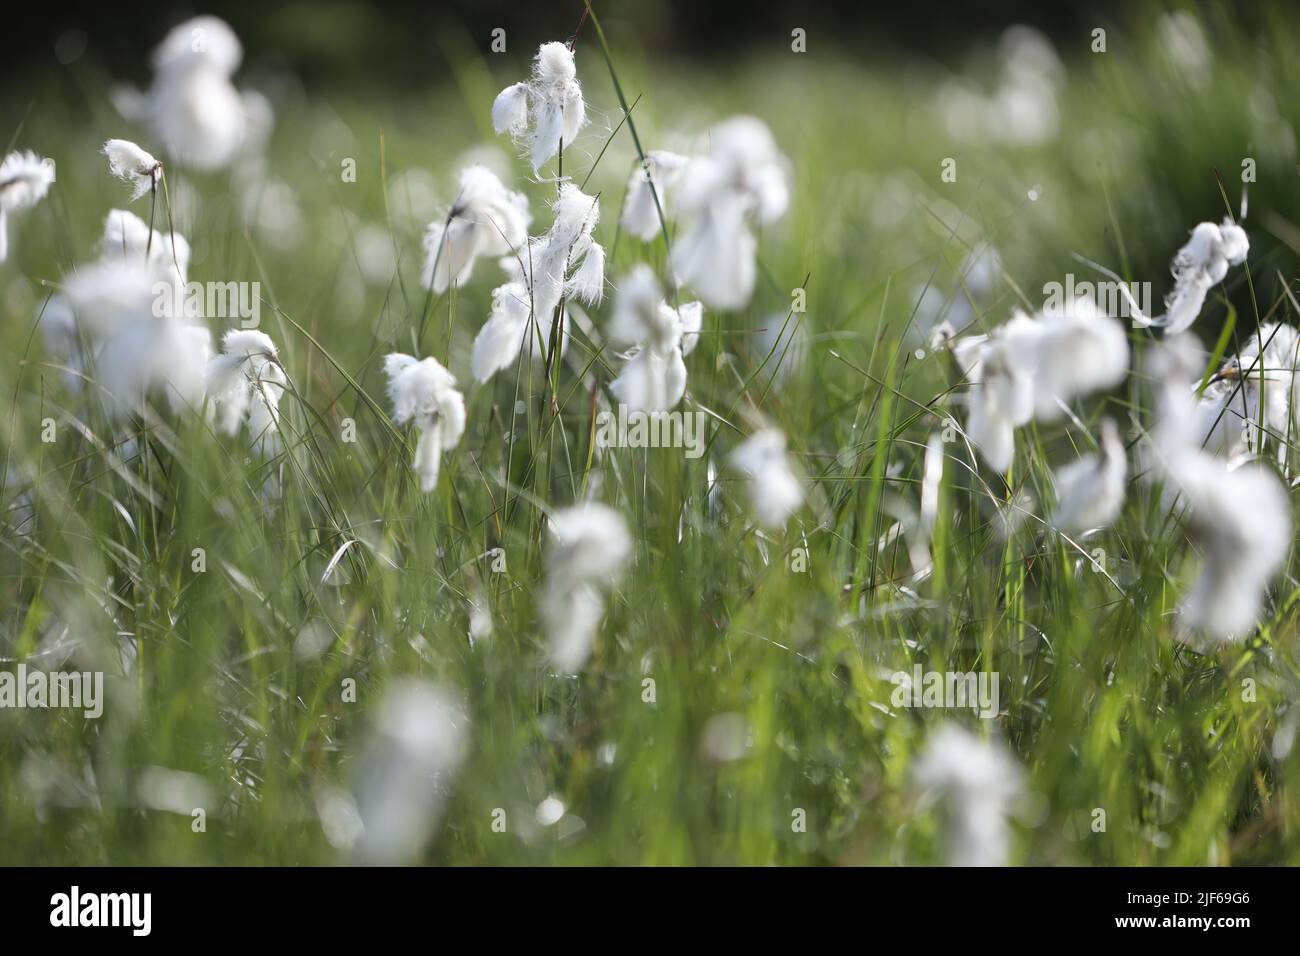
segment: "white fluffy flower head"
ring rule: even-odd
[[[662,289],[650,266],[641,263],[623,280],[615,300],[615,308],[608,332],[610,341],[617,346],[634,346],[629,359],[610,387],[614,395],[632,410],[654,412],[670,410],[679,403],[685,392],[687,374],[684,358],[697,343],[702,321],[702,305],[697,302],[686,303],[675,309],[664,301]]]
[[[278,449],[280,420],[279,403],[288,381],[278,357],[278,350],[268,335],[255,329],[235,329],[227,332],[222,341],[222,354],[209,361],[205,374],[209,398],[216,410],[220,429],[228,435],[235,435],[246,421],[255,449],[272,455]]]
[[[528,151],[535,171],[557,153],[571,144],[587,121],[585,105],[580,84],[577,79],[574,52],[567,44],[558,41],[544,44],[538,49],[529,80],[506,87],[497,97],[492,108],[493,125],[497,133],[510,132]]]
[[[456,379],[435,359],[430,356],[420,361],[404,353],[392,353],[385,357],[385,371],[388,377],[388,393],[394,408],[393,419],[400,426],[413,421],[420,432],[415,453],[414,467],[423,492],[432,492],[437,484],[442,452],[455,448],[464,432],[466,417],[463,395],[456,389]]]
[[[44,198],[55,179],[55,168],[52,160],[45,159],[30,151],[9,153],[0,164],[0,264],[8,259],[7,214],[24,211],[31,208]]]
[[[132,187],[131,201],[138,199],[155,188],[162,177],[163,170],[161,162],[135,143],[121,139],[110,139],[103,144],[101,151],[108,159],[111,173]]]
[[[773,530],[783,529],[789,517],[804,501],[804,489],[791,468],[786,451],[786,438],[779,430],[764,428],[756,432],[733,450],[730,457],[730,464],[746,478],[751,510],[756,521],[764,527]]]
[[[681,283],[692,287],[708,307],[727,310],[742,308],[752,296],[756,275],[756,241],[751,230],[751,221],[770,223],[784,214],[789,202],[787,165],[766,125],[755,117],[739,116],[726,121],[710,132],[710,154],[694,159],[682,172],[675,206],[686,223],[672,247],[671,265]]]
[[[603,614],[603,592],[617,583],[632,552],[632,542],[623,518],[609,507],[596,503],[588,503],[556,511],[550,518],[551,545],[547,559],[546,589],[539,605],[548,640],[548,655],[553,666],[561,673],[576,673],[588,661]]]
[[[484,166],[469,166],[461,172],[459,193],[445,219],[429,223],[424,240],[425,262],[422,280],[426,288],[440,295],[450,284],[462,285],[469,280],[476,260],[481,255],[496,256],[515,255],[526,240],[531,218],[526,197],[521,193],[508,190],[496,175]]]
[[[1023,774],[1019,766],[1000,748],[975,736],[955,725],[945,725],[932,734],[913,768],[914,779],[928,799],[943,802],[947,819],[947,855],[949,864],[955,866],[1002,866],[1007,862],[1009,835],[1006,822],[1014,801],[1023,790]]]

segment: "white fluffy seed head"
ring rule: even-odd
[[[179,24],[168,33],[153,54],[154,70],[175,77],[194,70],[212,70],[225,77],[233,76],[242,59],[242,47],[233,30],[221,19],[211,16],[199,16]]]
[[[1001,748],[974,736],[956,725],[948,724],[932,733],[921,755],[913,766],[913,778],[927,800],[942,802],[946,816],[946,849],[948,864],[955,866],[1000,866],[1007,862],[1009,835],[1006,821],[1023,787],[1023,771]]]
[[[394,408],[393,419],[399,425],[414,421],[420,432],[414,455],[414,469],[420,480],[421,490],[427,493],[436,489],[441,453],[458,445],[467,423],[463,395],[455,388],[456,380],[436,359],[430,357],[420,360],[402,353],[392,353],[385,358],[385,370],[389,379],[388,392]]]
[[[550,516],[549,529],[552,540],[549,567],[557,578],[566,581],[612,584],[621,576],[623,567],[631,555],[632,545],[625,521],[615,510],[598,503],[587,503],[557,511]]]
[[[527,82],[514,84],[502,90],[493,103],[492,114],[494,129],[499,133],[510,132],[528,152],[535,170],[572,143],[587,121],[585,104],[577,78],[574,53],[565,43],[551,42],[541,45],[534,60],[531,76]]]
[[[708,307],[725,310],[740,309],[751,299],[756,278],[756,240],[751,230],[752,221],[771,222],[782,216],[789,204],[787,164],[765,124],[756,118],[740,116],[722,123],[710,133],[710,154],[694,159],[682,172],[675,205],[685,224],[672,246],[671,265],[680,283],[691,287]]]
[[[352,850],[358,862],[381,865],[396,865],[414,862],[432,835],[446,803],[450,783],[464,759],[469,741],[469,722],[458,696],[446,688],[413,679],[402,679],[385,691],[367,746],[363,748],[353,786],[360,826]]]
[[[668,217],[671,197],[684,169],[689,162],[688,157],[667,151],[653,151],[646,155],[645,164],[638,164],[629,179],[621,223],[627,231],[643,242],[651,241],[661,234],[663,223],[660,216]]]
[[[138,199],[155,187],[162,175],[162,164],[150,154],[135,143],[121,139],[110,139],[103,144],[101,151],[108,159],[111,174],[133,187],[131,201]]]
[[[803,487],[791,468],[786,451],[786,438],[779,430],[764,428],[756,432],[733,450],[730,457],[731,466],[746,477],[751,510],[754,518],[760,525],[771,530],[783,529],[790,516],[804,501]]]
[[[514,255],[526,241],[531,218],[526,197],[521,193],[508,190],[496,175],[484,166],[474,165],[461,171],[458,196],[445,217],[429,224],[424,240],[425,262],[422,279],[425,286],[439,295],[452,284],[462,285],[469,280],[477,258],[483,255],[496,256]]]
[[[52,160],[46,159],[31,151],[17,151],[7,155],[0,164],[0,212],[15,212],[29,209],[45,197],[55,178],[55,168]]]

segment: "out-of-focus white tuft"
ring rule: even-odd
[[[51,298],[41,319],[47,345],[67,370],[65,377],[77,391],[88,374],[110,415],[145,414],[149,392],[158,389],[164,392],[173,411],[196,410],[203,404],[206,365],[212,354],[211,336],[198,314],[192,314],[183,295],[191,249],[183,236],[152,231],[138,216],[116,209],[107,215],[97,261],[75,268],[66,279],[61,293]]]
[[[9,153],[0,164],[0,263],[6,262],[8,255],[7,219],[10,213],[18,213],[31,208],[44,198],[55,179],[55,167],[53,161],[41,157],[29,150]]]
[[[666,303],[659,283],[649,266],[640,263],[622,282],[617,292],[613,315],[608,330],[609,342],[618,347],[632,347],[628,360],[610,387],[612,393],[631,410],[651,412],[669,411],[679,403],[685,392],[687,373],[684,360],[696,343],[702,321],[702,308],[699,302],[686,303],[675,309]]]
[[[1018,312],[988,336],[976,335],[954,340],[951,350],[970,387],[965,400],[968,407],[967,432],[991,468],[1003,473],[1010,466],[1014,451],[1014,431],[1034,418],[1050,421],[1062,416],[1062,407],[1074,398],[1117,385],[1127,373],[1129,348],[1124,326],[1099,311],[1090,299],[1081,297],[1059,309],[1046,309],[1036,318]]]
[[[1291,546],[1292,514],[1286,490],[1276,474],[1259,464],[1224,460],[1202,448],[1200,435],[1203,419],[1198,410],[1195,390],[1198,347],[1188,335],[1166,338],[1154,350],[1147,369],[1158,387],[1158,422],[1152,433],[1148,481],[1163,481],[1178,497],[1165,500],[1183,516],[1186,529],[1199,557],[1197,576],[1180,604],[1180,620],[1191,643],[1224,643],[1244,638],[1259,620],[1268,584],[1285,561]]]
[[[548,656],[557,673],[576,674],[589,660],[604,611],[603,593],[617,583],[632,552],[632,542],[623,518],[616,511],[597,503],[589,503],[554,512],[550,520],[551,545],[548,553],[546,583],[540,610],[548,638]]]
[[[184,165],[206,171],[225,168],[235,160],[248,135],[249,123],[245,102],[231,80],[242,59],[242,48],[232,29],[223,21],[213,16],[200,16],[177,25],[167,34],[153,55],[154,76],[149,90],[142,94],[123,88],[115,92],[113,100],[126,118],[145,123],[166,152]]]
[[[928,802],[942,803],[946,825],[945,839],[947,863],[952,866],[971,867],[1001,866],[1007,864],[1009,848],[1008,819],[1014,802],[1023,791],[1023,771],[999,746],[979,739],[958,726],[949,724],[933,732],[913,767],[913,777]]]
[[[413,421],[419,431],[413,466],[419,478],[421,490],[427,493],[436,489],[442,453],[456,447],[464,431],[466,416],[463,395],[455,388],[456,380],[436,359],[430,357],[420,360],[402,353],[392,353],[385,357],[385,368],[388,378],[388,393],[394,408],[393,419],[400,426]]]
[[[966,79],[955,77],[942,85],[938,91],[937,106],[949,134],[960,140],[984,143],[995,141],[1014,147],[1029,148],[1041,146],[1057,139],[1061,126],[1058,98],[1066,80],[1066,70],[1051,41],[1037,29],[1023,24],[1013,24],[1004,31],[998,46],[999,74],[996,86],[987,92]]]
[[[664,218],[668,216],[668,203],[689,161],[688,157],[673,152],[660,150],[647,153],[644,163],[639,164],[629,179],[621,222],[628,232],[643,242],[651,241],[662,232]]]
[[[402,679],[386,691],[371,733],[358,761],[353,788],[360,825],[348,841],[357,862],[372,865],[401,865],[416,862],[438,825],[455,775],[463,761],[468,744],[469,720],[459,699],[445,688],[412,679]]]
[[[756,432],[734,449],[730,456],[730,464],[746,478],[750,508],[755,521],[763,527],[773,530],[783,529],[789,517],[804,501],[804,489],[791,467],[786,451],[786,438],[779,430],[766,428]]]
[[[111,210],[106,217],[102,236],[98,248],[101,259],[134,262],[146,262],[181,287],[187,282],[192,249],[185,237],[175,232],[164,233],[151,229],[141,218],[126,210]]]
[[[1060,469],[1052,476],[1057,495],[1057,506],[1053,518],[1057,526],[1068,531],[1084,531],[1111,524],[1119,514],[1124,501],[1127,466],[1124,446],[1114,421],[1108,417],[1102,424],[1099,454],[1083,456],[1077,461]]]
[[[682,171],[675,206],[684,224],[672,247],[671,266],[680,283],[690,286],[710,309],[733,310],[745,306],[752,296],[756,274],[756,240],[750,228],[751,222],[770,223],[783,216],[789,202],[787,162],[779,152],[768,126],[754,117],[742,116],[727,120],[710,131],[710,154],[692,160]]]

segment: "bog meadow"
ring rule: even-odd
[[[70,37],[0,103],[0,352],[0,862],[97,864],[1226,865],[1300,861],[1300,573],[1293,547],[1300,447],[1300,175],[1297,168],[1300,21],[1281,4],[1241,24],[1224,5],[1147,4],[1066,36],[1013,22],[945,57],[853,48],[793,23],[724,58],[646,52],[633,4],[605,17],[599,3],[554,4],[549,32],[451,30],[436,39],[448,64],[413,89],[317,92],[215,15],[161,22],[139,38],[134,76],[106,68],[92,33]]]

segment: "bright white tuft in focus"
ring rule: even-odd
[[[569,147],[587,121],[585,105],[580,84],[577,80],[574,52],[564,42],[543,43],[536,55],[529,81],[514,84],[501,91],[492,106],[493,125],[497,133],[510,133],[528,150],[534,171],[563,149]]]
[[[420,480],[421,491],[428,493],[437,486],[442,452],[456,447],[464,431],[466,416],[463,395],[455,389],[456,379],[432,356],[421,360],[402,353],[392,353],[385,357],[385,370],[389,378],[388,393],[394,408],[393,419],[398,426],[413,421],[420,432],[415,453],[413,466]]]
[[[235,329],[227,332],[222,341],[223,352],[208,363],[205,375],[209,397],[217,411],[219,428],[232,437],[246,420],[254,448],[266,454],[275,454],[279,447],[279,402],[287,384],[287,378],[279,361],[276,347],[267,334],[251,329]]]
[[[450,284],[462,285],[468,281],[477,258],[482,255],[496,256],[515,255],[526,240],[531,217],[526,197],[521,193],[508,190],[494,173],[482,166],[471,166],[461,172],[459,194],[444,220],[430,223],[424,238],[425,262],[422,278],[423,285],[437,294],[444,292]]]
[[[1180,248],[1171,265],[1171,271],[1175,281],[1174,287],[1164,298],[1165,315],[1154,318],[1145,317],[1130,300],[1130,306],[1134,306],[1134,319],[1139,325],[1161,327],[1173,335],[1189,328],[1199,317],[1210,289],[1224,280],[1230,266],[1243,264],[1249,252],[1249,241],[1245,230],[1226,217],[1221,224],[1202,222],[1193,229],[1187,242]]]
[[[103,144],[101,151],[108,159],[111,174],[133,187],[130,201],[135,201],[156,187],[162,176],[163,171],[162,164],[150,154],[133,142],[121,139],[110,139]]]

